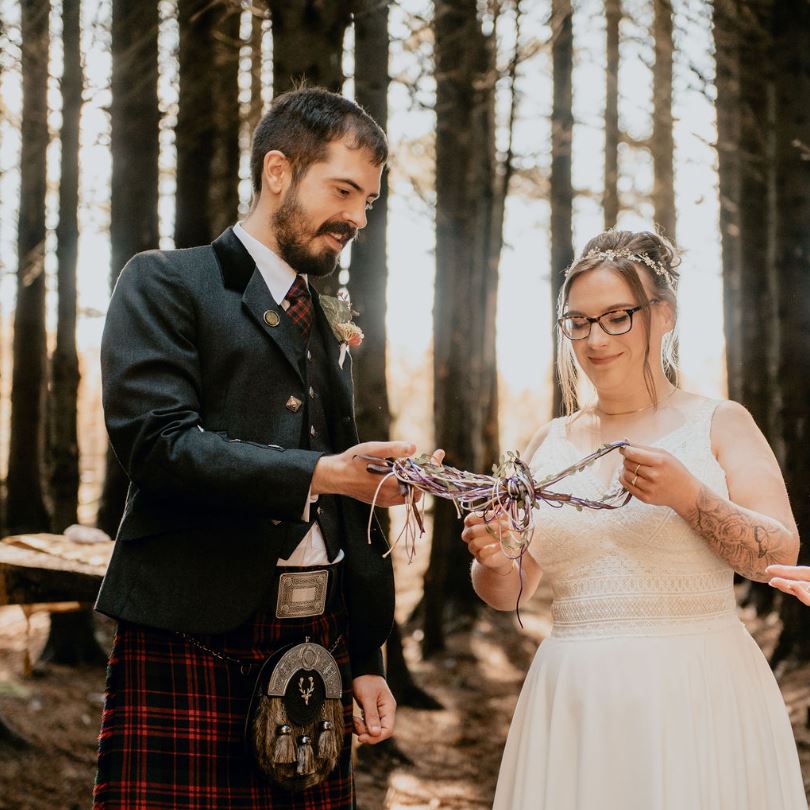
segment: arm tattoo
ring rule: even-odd
[[[784,557],[791,540],[785,529],[776,521],[738,506],[714,493],[705,486],[701,486],[693,508],[684,516],[687,521],[708,543],[712,549],[742,575],[752,580],[767,581],[765,569],[768,565],[780,562]]]

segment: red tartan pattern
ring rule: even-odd
[[[286,313],[300,330],[306,343],[309,339],[314,316],[314,310],[310,294],[306,282],[301,275],[296,275],[296,279],[285,297],[289,304]]]
[[[344,747],[334,772],[318,785],[298,793],[290,793],[266,781],[248,759],[243,746],[243,728],[256,669],[247,676],[241,674],[239,665],[215,658],[174,633],[121,623],[115,637],[107,674],[107,689],[99,742],[98,772],[94,794],[94,810],[193,810],[267,808],[290,810],[350,810],[355,806],[351,761],[351,726],[352,700],[348,653],[344,636],[333,653],[344,678]],[[345,610],[316,617],[278,621],[270,611],[260,613],[240,629],[218,636],[194,636],[198,641],[235,659],[259,662],[286,643],[303,641],[306,636],[330,649],[345,630]]]

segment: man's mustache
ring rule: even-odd
[[[319,228],[316,235],[335,234],[352,239],[356,237],[358,229],[344,221],[328,221]]]

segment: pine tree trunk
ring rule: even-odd
[[[61,156],[59,218],[57,230],[58,318],[55,350],[51,360],[51,435],[50,448],[51,462],[52,530],[58,533],[77,521],[79,482],[79,452],[77,430],[77,398],[80,379],[76,343],[77,298],[76,275],[78,245],[79,135],[83,85],[80,44],[80,0],[63,0],[63,50]]]
[[[235,222],[238,216],[239,197],[240,127],[239,83],[240,25],[241,8],[240,3],[231,1],[224,3],[220,11],[214,37],[213,66],[213,107],[211,112],[215,126],[215,137],[211,173],[211,183],[208,196],[212,231],[208,237],[210,241]]]
[[[60,217],[57,234],[58,288],[59,295],[56,349],[52,358],[51,435],[51,489],[53,500],[52,529],[58,533],[77,521],[79,477],[79,455],[77,431],[77,401],[79,373],[75,336],[76,326],[76,270],[78,239],[78,221],[77,217],[79,176],[78,162],[79,132],[82,98],[82,78],[80,40],[80,0],[62,0],[64,70],[61,85],[63,99],[61,140],[62,150],[60,185]],[[68,613],[52,613],[48,638],[38,663],[51,662],[68,665],[89,663],[104,664],[107,658],[94,636],[94,619],[92,609]]]
[[[654,36],[655,58],[653,74],[653,117],[652,152],[654,173],[653,200],[655,221],[669,239],[674,241],[676,237],[676,216],[674,186],[674,151],[672,105],[673,35],[672,0],[654,0]]]
[[[776,302],[776,274],[773,229],[777,220],[774,204],[774,175],[773,74],[770,67],[774,58],[770,28],[772,0],[748,0],[740,9],[739,23],[740,105],[739,185],[740,191],[739,221],[740,227],[741,285],[739,299],[739,345],[742,356],[741,401],[748,408],[776,451],[779,447],[776,419],[778,407],[777,359],[778,325]]]
[[[387,234],[387,172],[383,172],[381,193],[369,218],[367,227],[360,233],[352,249],[349,288],[351,300],[365,335],[363,343],[353,351],[356,421],[361,441],[390,439],[391,418],[387,386],[386,342]],[[355,99],[384,130],[387,126],[388,108],[388,7],[375,0],[362,0],[355,19]],[[395,625],[386,645],[387,678],[398,705],[423,706],[432,700],[415,683],[405,660],[399,627]],[[378,518],[386,536],[391,531],[388,510],[378,510]]]
[[[363,343],[352,351],[355,388],[355,406],[358,431],[363,440],[389,440],[391,419],[387,386],[386,348],[387,276],[387,171],[383,171],[381,194],[368,218],[368,226],[359,233],[352,250],[349,289],[353,307],[359,314],[358,319],[365,336]],[[384,130],[387,125],[388,109],[388,8],[375,0],[364,0],[357,14],[355,29],[355,99]],[[383,510],[379,514],[387,522],[387,511]]]
[[[497,263],[493,261],[493,222],[497,211],[494,141],[494,36],[483,34],[475,0],[436,0],[434,21],[437,88],[436,103],[436,280],[434,310],[434,417],[437,445],[447,451],[447,464],[472,471],[485,471],[493,461],[486,456],[493,443],[486,430],[492,423],[492,399],[496,394],[494,374],[495,305],[497,293]],[[444,648],[445,634],[456,620],[469,621],[480,606],[471,587],[469,575],[470,558],[459,537],[462,526],[450,502],[436,501],[430,564],[425,578],[423,654],[430,655]]]
[[[262,116],[264,107],[262,77],[264,64],[263,51],[263,40],[264,36],[263,27],[265,16],[257,7],[251,6],[251,37],[250,41],[251,49],[251,99],[246,122],[250,138],[251,137]]]
[[[723,252],[724,305],[729,397],[746,405],[778,454],[781,446],[778,429],[779,389],[777,382],[778,320],[776,314],[776,273],[773,254],[775,226],[773,152],[773,84],[770,21],[771,0],[719,0],[714,9],[717,70],[717,101],[721,236]],[[776,593],[767,584],[751,582],[741,604],[754,605],[759,613],[769,613]]]
[[[303,80],[310,86],[320,86],[336,92],[341,92],[344,79],[342,64],[344,34],[351,19],[351,13],[355,4],[352,0],[333,0],[328,3],[314,3],[310,0],[268,0],[271,15],[273,43],[273,94],[277,95],[295,86]]]
[[[557,300],[562,284],[564,271],[574,260],[572,219],[573,199],[572,174],[572,149],[573,127],[572,98],[573,42],[572,9],[571,0],[553,0],[551,6],[553,82],[553,100],[551,126],[550,232],[551,242],[551,292],[553,316],[552,323],[557,321]],[[562,414],[562,392],[556,376],[556,345],[552,373],[553,397],[552,407],[554,417]]]
[[[605,0],[606,32],[606,93],[605,116],[605,152],[603,210],[605,230],[614,227],[617,223],[619,211],[618,170],[619,119],[618,115],[619,83],[619,32],[621,17],[621,0]]]
[[[177,155],[176,186],[176,208],[174,239],[177,249],[206,244],[211,241],[214,230],[209,202],[209,194],[212,184],[212,168],[216,136],[216,125],[214,113],[214,71],[210,69],[219,9],[211,0],[178,0],[179,48],[179,83],[178,116],[175,132]]]
[[[46,353],[45,303],[46,291],[44,262],[45,244],[46,151],[48,146],[47,95],[50,3],[46,0],[21,0],[23,106],[21,129],[22,153],[21,157],[18,238],[17,302],[14,322],[11,429],[7,484],[7,519],[9,532],[47,531],[50,524],[44,498],[43,483]]]
[[[810,500],[806,495],[810,472],[810,422],[807,415],[810,398],[810,230],[807,225],[810,219],[810,120],[804,100],[810,98],[810,6],[803,0],[780,0],[774,3],[774,74],[776,78],[776,121],[775,134],[777,227],[776,232],[776,264],[779,282],[778,290],[780,333],[779,373],[782,395],[782,428],[784,439],[783,470],[801,536],[806,538],[810,527]],[[778,654],[802,661],[810,660],[810,624],[807,619],[807,609],[794,598],[784,598],[782,611],[783,629]],[[810,563],[808,544],[803,543],[799,561],[806,565]]]
[[[742,262],[740,231],[740,65],[739,0],[716,0],[713,9],[713,26],[716,67],[716,98],[719,201],[719,218],[722,253],[722,272],[727,384],[729,398],[741,403],[743,394],[744,354],[741,347],[742,333],[741,321]]]
[[[157,95],[157,38],[159,21],[157,0],[113,0],[111,139],[112,164],[111,203],[111,279],[114,284],[123,266],[136,252],[159,247],[158,208],[158,167],[160,114]],[[127,480],[112,451],[108,448],[105,481],[99,506],[98,526],[114,537],[124,508]]]

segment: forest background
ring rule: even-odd
[[[810,383],[810,228],[810,4],[805,0],[327,0],[100,0],[0,0],[0,535],[61,531],[78,521],[113,534],[123,503],[123,476],[107,446],[101,415],[98,346],[110,289],[126,259],[140,250],[206,243],[248,211],[250,133],[272,97],[302,79],[354,96],[388,131],[392,156],[383,196],[328,289],[347,287],[367,338],[355,354],[357,413],[361,438],[405,437],[425,449],[442,446],[454,466],[485,472],[504,450],[520,449],[538,426],[559,411],[559,392],[553,377],[555,300],[562,273],[588,238],[607,227],[640,230],[658,226],[682,248],[679,354],[684,388],[711,396],[729,396],[747,405],[774,448],[788,484],[800,531],[810,524],[808,422]],[[511,620],[482,609],[469,587],[468,560],[451,507],[438,503],[414,567],[398,557],[399,623],[388,653],[399,703],[425,710],[450,681],[440,676],[448,661],[486,667],[472,651],[476,632],[498,631],[502,647],[525,641]],[[795,601],[775,599],[770,588],[739,584],[740,599],[783,679],[809,661],[810,631]],[[93,665],[107,629],[81,610],[35,624],[45,646],[40,669]],[[391,746],[386,767],[406,766],[403,750]]]

